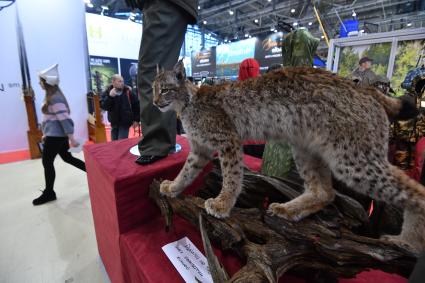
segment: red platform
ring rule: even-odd
[[[92,210],[99,253],[110,278],[113,283],[147,282],[151,283],[170,282],[184,282],[161,249],[163,245],[177,240],[185,236],[189,237],[199,250],[203,251],[200,235],[193,225],[175,215],[173,229],[167,234],[164,230],[164,224],[158,209],[148,197],[148,188],[154,178],[172,179],[176,176],[183,165],[189,152],[189,145],[186,139],[178,136],[177,142],[182,145],[182,151],[148,166],[141,166],[134,163],[135,157],[129,153],[129,149],[137,143],[137,138],[117,141],[108,143],[89,145],[84,148]],[[396,275],[392,275],[377,271],[363,272],[355,279],[339,281],[346,283],[359,283],[375,281],[398,283],[403,283],[408,281]],[[239,269],[242,263],[235,255],[224,253],[215,247],[215,252],[229,273],[233,274]],[[261,164],[261,160],[245,156],[245,163],[253,170],[259,171]],[[278,282],[287,282],[296,283],[305,281],[295,278],[286,276]],[[186,192],[190,192],[199,187],[203,176],[200,176]]]

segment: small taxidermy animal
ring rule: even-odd
[[[205,200],[205,209],[209,214],[219,218],[228,216],[241,191],[243,162],[241,149],[243,139],[285,140],[290,143],[297,168],[304,181],[305,193],[286,203],[271,203],[268,212],[295,222],[311,214],[317,212],[333,201],[335,193],[332,187],[331,175],[358,192],[404,209],[404,221],[401,234],[397,236],[385,236],[388,240],[408,244],[416,251],[425,251],[425,187],[406,176],[402,171],[387,161],[389,116],[394,118],[409,109],[404,101],[386,96],[374,88],[360,88],[350,81],[327,71],[306,67],[285,68],[249,80],[213,86],[203,86],[199,89],[186,79],[183,63],[179,61],[172,71],[160,71],[153,84],[154,96],[153,102],[163,112],[172,109],[179,113],[190,142],[191,150],[184,167],[174,181],[161,182],[160,190],[162,194],[172,197],[177,196],[189,185],[212,158],[214,152],[218,151],[223,177],[222,189],[217,198]]]

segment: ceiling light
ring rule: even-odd
[[[293,26],[297,26],[298,24],[299,23],[295,22],[294,21]]]
[[[198,4],[198,10],[202,9],[201,8]]]
[[[203,24],[206,25],[207,23],[206,19],[205,21],[204,19]]]
[[[245,34],[246,39],[249,35],[248,33],[245,33]]]
[[[356,15],[357,15],[355,11],[353,9],[352,16],[352,17],[356,17]]]
[[[279,31],[276,29],[274,29],[274,32],[277,33]]]
[[[89,8],[93,8],[95,6],[91,3],[87,3],[87,5]]]
[[[104,5],[103,5],[100,7],[104,10],[109,10],[109,7]]]
[[[254,22],[257,23],[260,21],[257,19],[255,19]]]
[[[235,13],[231,10],[229,10],[229,14],[232,15]]]
[[[268,2],[271,2],[273,0],[268,0]]]
[[[407,27],[408,27],[412,26],[412,23],[410,21],[408,24],[407,22]]]
[[[324,39],[325,38],[323,34],[321,37],[321,39]]]
[[[295,13],[295,9],[291,9],[291,13]]]
[[[311,26],[312,24],[312,22],[309,22],[308,25]]]
[[[272,27],[271,26],[270,31],[274,31],[275,29],[276,28]]]

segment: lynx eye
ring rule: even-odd
[[[169,92],[171,90],[167,88],[162,88],[161,90],[161,94],[164,94]]]

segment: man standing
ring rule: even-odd
[[[385,83],[389,82],[387,78],[382,76],[376,75],[371,69],[372,64],[373,60],[367,57],[364,57],[359,60],[359,67],[355,69],[351,75],[350,74],[350,79],[357,81],[358,85],[363,86],[361,87],[372,86],[377,82],[381,82]]]
[[[103,94],[101,100],[101,109],[108,111],[108,119],[111,124],[111,140],[125,139],[128,138],[129,130],[129,126],[138,127],[140,119],[139,103],[137,95],[133,94],[131,88],[125,85],[124,84],[123,77],[116,73],[112,78],[112,85],[109,86]]]
[[[152,83],[156,74],[156,68],[157,64],[166,69],[171,69],[177,61],[179,56],[180,50],[185,37],[186,29],[188,24],[196,24],[198,0],[126,0],[127,5],[133,8],[140,8],[143,12],[143,31],[139,55],[138,76],[138,85],[141,113],[140,117],[143,137],[138,145],[141,156],[135,162],[143,165],[152,163],[167,156],[171,152],[175,152],[176,130],[176,113],[172,111],[161,113],[153,104]]]

